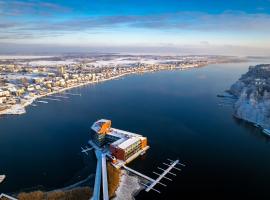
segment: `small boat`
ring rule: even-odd
[[[3,182],[6,177],[5,175],[0,175],[0,183]]]
[[[263,131],[266,135],[270,136],[270,129],[263,129]]]

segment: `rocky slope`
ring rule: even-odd
[[[252,122],[261,126],[266,129],[270,129],[270,64],[260,64],[262,65],[250,66],[249,71],[240,78],[237,82],[232,85],[229,92],[238,98],[234,106],[235,114],[236,117]]]

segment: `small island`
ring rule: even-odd
[[[235,110],[234,116],[252,123],[257,127],[263,128],[264,133],[270,135],[270,64],[262,64],[254,66],[250,66],[248,72],[241,77],[237,82],[232,85],[229,91],[232,95],[237,96],[237,100],[234,105],[234,112]]]

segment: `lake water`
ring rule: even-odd
[[[39,186],[48,189],[61,187],[77,179],[81,179],[91,173],[95,173],[96,161],[94,154],[87,161],[80,151],[80,147],[85,145],[89,137],[91,124],[96,120],[102,118],[112,119],[113,127],[138,133],[147,136],[151,147],[145,155],[133,162],[129,166],[154,178],[152,171],[160,172],[157,168],[168,158],[174,159],[178,158],[187,165],[176,177],[171,176],[175,181],[162,181],[168,185],[168,188],[157,187],[162,194],[141,192],[135,199],[186,199],[206,197],[216,199],[248,198],[269,199],[270,161],[270,140],[257,129],[246,123],[236,120],[232,116],[232,106],[219,106],[220,99],[215,96],[229,88],[242,74],[246,72],[250,64],[262,63],[256,60],[252,63],[218,64],[196,69],[184,71],[165,71],[140,75],[131,75],[120,80],[115,80],[74,89],[68,92],[82,94],[82,96],[70,96],[60,102],[50,100],[48,104],[37,103],[37,107],[28,106],[26,114],[18,116],[7,116],[0,118],[0,174],[7,174],[7,179],[0,186],[0,192],[12,192]]]

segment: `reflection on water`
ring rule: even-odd
[[[258,139],[262,139],[260,140],[267,142],[265,143],[269,143],[270,141],[270,137],[264,133],[263,132],[261,128],[259,128],[255,127],[253,123],[245,121],[244,120],[233,117],[233,118],[235,122],[236,123],[240,126],[245,128],[247,131],[247,133],[252,135]]]
[[[138,75],[131,75],[123,79],[83,87],[71,90],[75,93],[81,93],[83,96],[73,96],[60,102],[47,100],[48,104],[37,103],[37,107],[28,107],[26,115],[2,117],[0,121],[0,174],[7,174],[7,179],[0,187],[0,191],[17,191],[22,188],[26,188],[41,185],[46,188],[62,187],[66,183],[88,175],[94,172],[96,163],[95,156],[91,154],[87,164],[80,152],[80,147],[86,144],[90,131],[91,124],[99,118],[107,118],[112,120],[114,127],[140,133],[148,137],[151,147],[145,156],[133,162],[130,166],[147,175],[153,177],[152,171],[168,158],[179,158],[188,165],[166,188],[160,188],[161,194],[141,192],[136,199],[174,199],[178,195],[185,199],[204,197],[219,199],[223,197],[229,199],[233,197],[249,198],[253,197],[258,199],[269,198],[270,162],[269,158],[270,152],[269,140],[257,129],[250,125],[232,117],[233,110],[231,106],[219,106],[220,99],[216,96],[228,89],[242,74],[246,72],[250,63],[237,63],[235,64],[220,64],[192,70],[182,71],[168,71]]]

